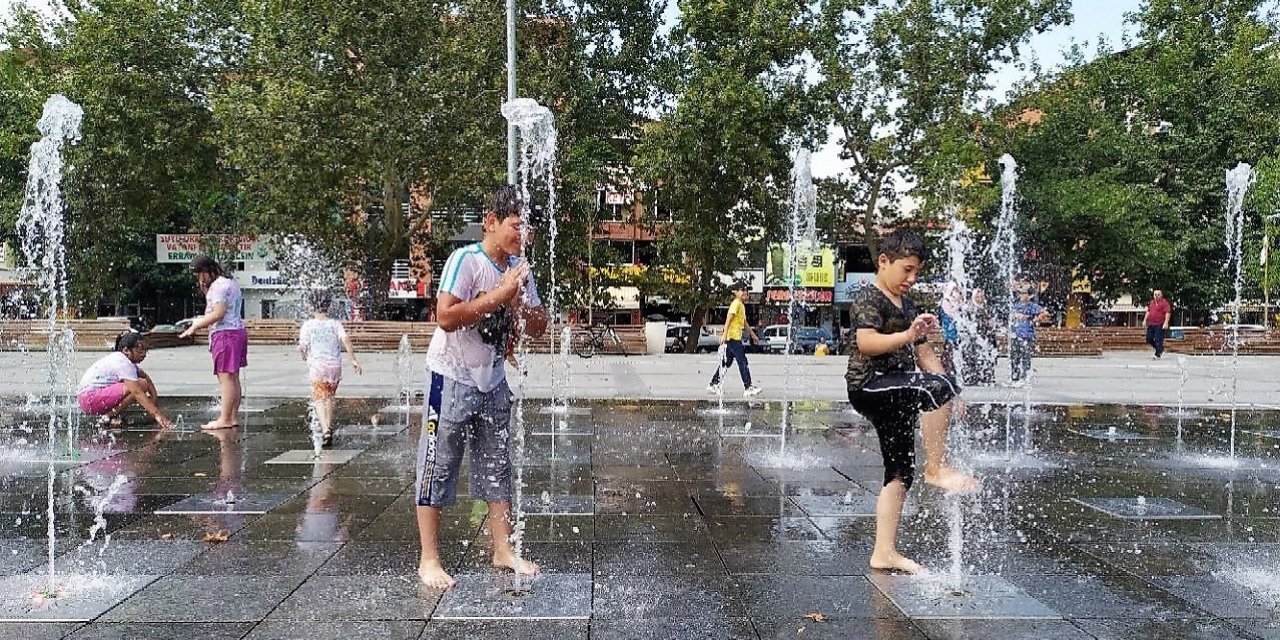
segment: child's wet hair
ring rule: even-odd
[[[909,229],[901,228],[895,230],[881,240],[878,251],[878,255],[884,255],[891,261],[911,257],[917,257],[922,263],[928,260],[928,252],[923,239],[919,234]]]
[[[327,289],[314,289],[307,293],[306,300],[309,309],[313,312],[318,312],[329,313],[332,306],[332,295]]]
[[[118,352],[127,349],[133,349],[143,343],[143,335],[136,331],[130,329],[118,335],[115,340],[114,345],[114,351]]]
[[[199,255],[192,260],[191,265],[191,271],[198,274],[201,273],[210,274],[216,277],[220,277],[224,275],[223,269],[219,263],[208,255]]]
[[[524,208],[524,204],[517,188],[511,185],[504,185],[496,190],[488,203],[487,212],[493,213],[499,221],[515,216],[520,216]]]

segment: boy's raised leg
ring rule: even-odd
[[[418,573],[423,583],[430,587],[442,589],[452,588],[456,581],[444,570],[439,556],[438,535],[441,510],[435,507],[423,506],[417,506],[416,511],[421,547],[421,553]]]
[[[975,490],[980,486],[977,479],[956,469],[945,460],[946,441],[949,428],[952,402],[948,402],[936,410],[922,413],[920,419],[924,442],[926,462],[924,477],[925,482],[947,492],[967,493]]]
[[[876,505],[876,522],[875,545],[870,558],[870,565],[873,569],[902,571],[908,573],[918,573],[923,569],[915,562],[901,555],[896,549],[896,538],[907,489],[901,479],[895,479],[881,488]]]
[[[510,518],[510,502],[488,502],[488,520],[493,546],[493,554],[492,563],[494,567],[510,569],[518,574],[529,575],[534,575],[538,573],[540,568],[536,563],[517,556],[511,538],[513,529]]]

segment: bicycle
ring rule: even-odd
[[[602,352],[610,345],[616,348],[625,356],[629,356],[624,342],[610,324],[599,324],[587,328],[575,334],[571,341],[571,350],[577,355],[583,358],[590,358],[598,352]]]

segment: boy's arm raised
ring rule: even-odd
[[[935,317],[931,314],[920,314],[913,321],[910,327],[903,331],[891,334],[883,334],[872,328],[861,327],[856,330],[856,340],[858,349],[861,354],[868,356],[874,356],[892,352],[928,335],[937,322]]]
[[[529,269],[527,263],[522,263],[508,269],[503,275],[500,285],[493,290],[484,293],[469,301],[465,301],[446,291],[440,291],[437,307],[437,324],[446,331],[452,331],[477,324],[486,316],[508,303],[519,293],[520,284],[528,275]]]

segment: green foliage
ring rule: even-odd
[[[973,118],[968,112],[995,66],[1013,60],[1029,35],[1068,20],[1068,0],[999,0],[977,3],[966,0],[894,0],[863,5],[850,0],[828,4],[822,18],[823,46],[818,57],[831,118],[840,135],[841,157],[851,163],[851,175],[835,179],[841,184],[833,190],[847,194],[847,209],[853,214],[845,224],[862,232],[868,245],[875,247],[875,227],[893,225],[900,214],[896,209],[897,193],[917,187],[936,214],[941,202],[950,201],[954,180],[980,156],[972,136]]]
[[[154,233],[187,231],[199,210],[226,188],[210,133],[212,122],[204,94],[213,70],[202,60],[204,44],[194,23],[208,14],[211,3],[116,0],[109,2],[68,2],[66,19],[43,23],[37,16],[17,11],[6,33],[2,80],[7,99],[0,121],[4,160],[3,209],[0,223],[7,232],[17,211],[15,196],[24,188],[27,153],[43,101],[52,93],[63,93],[84,108],[83,140],[69,151],[69,171],[63,186],[70,227],[68,241],[73,299],[85,303],[191,291],[190,279],[154,261]]]
[[[1270,112],[1280,99],[1280,58],[1276,54],[1276,24],[1255,2],[1209,2],[1157,0],[1132,17],[1142,44],[1114,54],[1104,50],[1096,61],[1078,65],[1033,87],[1024,97],[997,112],[984,129],[991,167],[999,153],[1010,152],[1023,168],[1019,188],[1026,204],[1024,239],[1055,263],[1091,278],[1095,296],[1104,300],[1161,287],[1183,308],[1205,310],[1225,301],[1228,284],[1224,267],[1225,171],[1240,162],[1275,154],[1280,145],[1280,125]],[[1039,113],[1039,122],[1021,122],[1021,115]]]
[[[678,308],[692,311],[696,332],[708,307],[720,304],[724,288],[717,275],[739,269],[739,252],[754,248],[781,229],[781,210],[790,187],[791,144],[803,142],[815,111],[804,77],[804,59],[810,48],[814,15],[804,4],[774,0],[727,2],[715,0],[686,0],[680,4],[682,18],[672,34],[673,43],[660,82],[667,106],[659,120],[646,125],[632,159],[644,183],[659,186],[661,206],[674,211],[674,222],[652,221],[664,229],[658,245],[661,264],[689,278],[687,282],[654,276],[650,285],[664,290]]]

